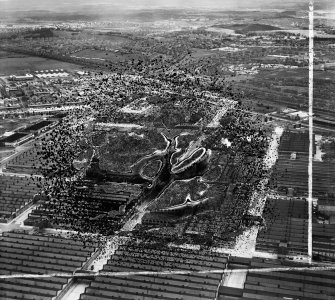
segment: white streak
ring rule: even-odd
[[[314,19],[313,21],[314,15],[314,1],[310,0],[309,5],[309,152],[308,175],[308,254],[311,263],[312,257],[312,207],[313,201],[312,197],[313,193],[312,194],[313,180],[312,176],[313,166],[313,82],[314,60]]]
[[[9,279],[32,278],[50,278],[54,277],[73,278],[78,277],[82,278],[89,277],[98,277],[102,276],[107,277],[120,277],[137,276],[178,275],[200,274],[204,274],[243,273],[247,271],[250,273],[260,273],[283,272],[289,272],[293,271],[298,272],[311,271],[315,272],[326,271],[331,271],[335,270],[335,265],[327,265],[317,266],[317,265],[313,267],[309,266],[305,267],[284,267],[272,268],[234,269],[215,269],[211,270],[191,271],[180,270],[160,271],[145,271],[123,272],[90,272],[71,274],[73,273],[62,273],[40,274],[22,274],[4,275],[0,275],[0,279]]]

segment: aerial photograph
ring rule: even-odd
[[[330,0],[62,0],[0,0],[0,300],[256,300],[335,300],[335,2]]]

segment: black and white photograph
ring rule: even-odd
[[[0,300],[300,300],[335,300],[335,1],[329,0],[0,0]]]

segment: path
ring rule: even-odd
[[[102,270],[104,266],[110,258],[113,255],[120,245],[126,242],[127,238],[118,236],[118,232],[106,242],[105,248],[101,249],[99,254],[95,260],[87,266],[87,269],[97,272]],[[137,212],[126,222],[120,231],[131,231],[135,228],[137,224],[141,223],[142,218],[148,205],[147,203],[143,203],[137,208]],[[83,293],[88,285],[85,283],[80,281],[72,285],[69,290],[60,300],[79,300],[81,293]]]
[[[82,293],[84,293],[87,286],[88,288],[89,284],[84,282],[79,281],[79,282],[74,283],[69,289],[63,296],[61,299],[66,300],[79,300]]]

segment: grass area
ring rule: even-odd
[[[138,55],[134,54],[129,54],[121,52],[109,51],[104,51],[92,49],[86,49],[81,51],[73,53],[72,55],[77,57],[81,57],[93,59],[105,59],[105,60],[114,62],[131,60],[132,59],[138,59],[139,57]]]
[[[206,181],[217,181],[222,172],[221,166],[219,166],[211,165],[208,169],[206,173],[204,174],[203,179]]]
[[[158,172],[162,164],[160,160],[152,160],[148,162],[143,169],[142,174],[145,176],[153,179]]]
[[[193,48],[192,51],[191,57],[193,58],[197,58],[208,57],[215,55],[215,53],[213,51],[205,49]]]
[[[176,181],[171,184],[165,191],[149,208],[151,210],[162,209],[166,208],[183,203],[188,195],[190,195],[191,199],[195,201],[202,199],[206,196],[207,186],[203,183],[199,182],[199,178],[195,178],[188,181]]]
[[[71,54],[79,57],[94,58],[109,59],[115,56],[114,52],[109,51],[105,51],[91,49],[87,49]]]
[[[81,66],[74,64],[45,58],[32,56],[22,56],[18,57],[0,57],[0,70],[1,74],[8,75],[14,74],[31,72],[39,70],[62,69],[69,71],[81,70],[82,68]]]
[[[3,58],[11,58],[26,57],[24,54],[21,54],[10,52],[0,50],[0,59]]]
[[[127,172],[131,171],[130,166],[143,157],[152,153],[157,149],[161,150],[165,148],[166,144],[161,134],[154,130],[138,130],[130,133],[126,132],[115,132],[108,137],[108,143],[101,148],[100,152],[101,158],[100,163],[102,168],[118,172]]]

